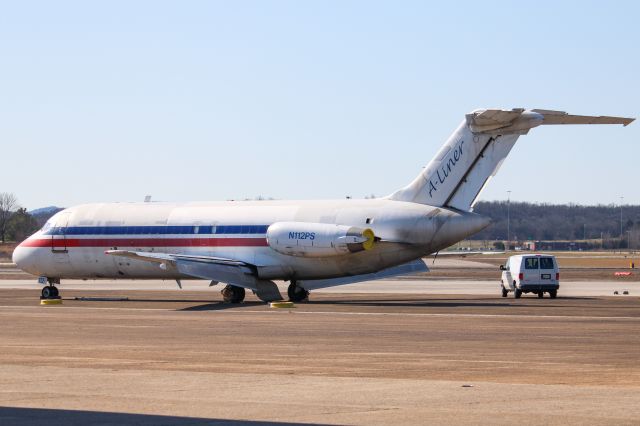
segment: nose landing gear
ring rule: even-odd
[[[40,283],[47,284],[43,288],[41,292],[41,300],[61,299],[59,293],[59,289],[54,285],[60,284],[60,280],[56,278],[47,278],[41,277],[39,280]]]

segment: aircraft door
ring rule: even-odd
[[[51,249],[53,253],[61,253],[63,254],[68,253],[67,246],[67,226],[69,221],[69,217],[72,212],[63,212],[56,217],[55,222],[52,227],[53,231],[51,237]]]

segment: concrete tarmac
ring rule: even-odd
[[[366,294],[370,293],[387,294],[416,294],[433,295],[442,294],[463,295],[468,294],[492,296],[500,294],[500,284],[498,280],[439,279],[423,278],[411,278],[407,278],[371,281],[317,290],[312,293]],[[64,280],[60,288],[64,290],[85,290],[89,291],[102,290],[177,290],[177,285],[175,281],[165,280],[130,280],[124,279],[115,281],[109,280]],[[570,297],[597,296],[613,296],[616,290],[621,294],[626,291],[631,295],[640,296],[640,281],[603,281],[561,281],[560,295]],[[0,289],[27,289],[38,290],[43,287],[34,279],[0,280]],[[209,288],[209,282],[201,280],[182,280],[183,291],[210,291],[214,300],[218,297],[218,291],[222,285]],[[286,295],[287,283],[277,282],[282,294]]]
[[[640,424],[640,299],[635,295],[611,297],[569,296],[561,292],[557,299],[524,296],[520,300],[499,297],[496,291],[466,282],[465,294],[452,294],[446,286],[418,292],[410,279],[367,284],[350,293],[355,286],[313,293],[310,302],[297,304],[295,309],[271,309],[250,294],[242,305],[221,304],[217,288],[204,290],[203,283],[187,282],[182,292],[169,282],[102,282],[100,286],[73,281],[62,285],[62,306],[39,306],[37,286],[32,283],[0,282],[0,425],[49,424],[377,424]]]

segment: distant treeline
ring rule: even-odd
[[[470,238],[477,240],[507,240],[507,225],[508,209],[510,213],[510,240],[575,240],[609,238],[619,238],[621,233],[621,206],[607,205],[587,206],[570,204],[566,205],[543,204],[522,202],[511,202],[509,207],[507,201],[494,201],[492,202],[478,202],[474,208],[474,212],[490,217],[493,221],[492,225]],[[628,231],[635,235],[640,229],[640,206],[624,205],[622,209],[622,228],[623,238],[628,238]]]

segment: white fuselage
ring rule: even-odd
[[[123,250],[204,256],[238,260],[256,266],[258,277],[266,279],[318,279],[370,273],[407,262],[446,247],[488,226],[489,220],[476,214],[387,199],[366,200],[308,201],[241,201],[185,203],[131,203],[89,204],[69,208],[57,214],[39,231],[21,244],[14,253],[14,260],[21,269],[36,275],[58,278],[157,278],[176,279],[185,277],[174,270],[161,268],[158,264],[104,254],[106,250]],[[281,254],[269,246],[265,235],[269,226],[281,222],[295,222],[344,225],[372,229],[377,241],[372,249],[333,257],[309,257]]]

